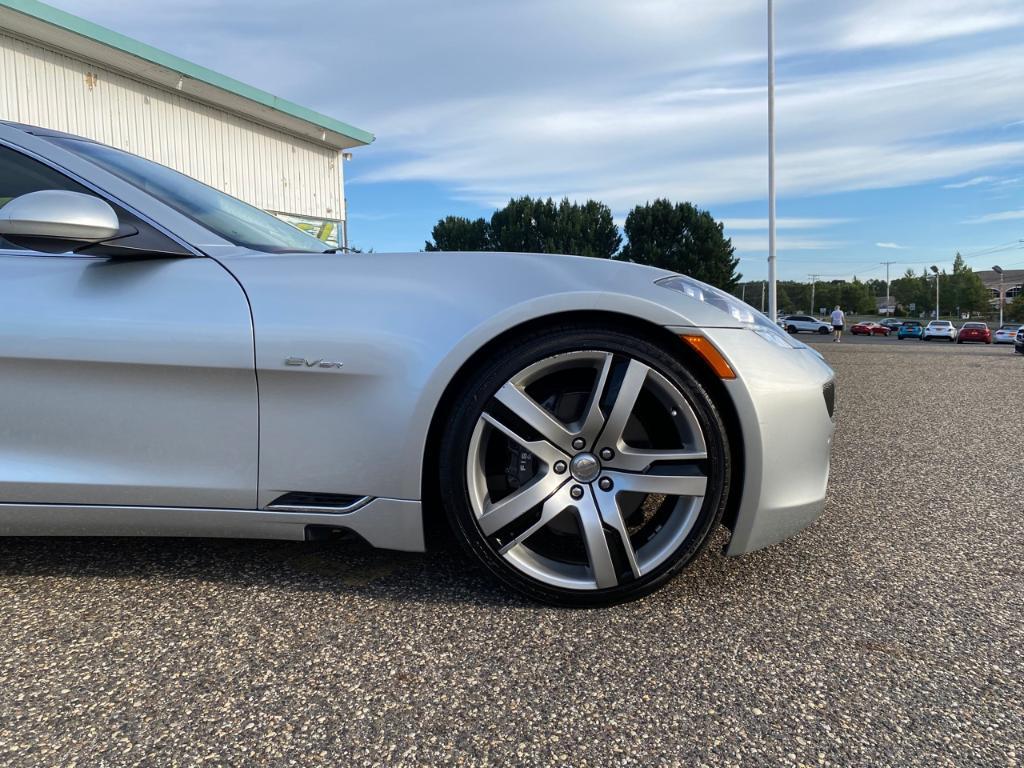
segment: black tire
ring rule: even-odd
[[[822,326],[818,331],[820,335],[827,335],[832,332],[828,327]]]
[[[790,325],[786,327],[787,332],[794,335],[798,333],[796,326],[792,325]]]
[[[683,570],[703,548],[722,517],[727,500],[731,467],[727,433],[719,411],[708,392],[677,357],[647,338],[600,325],[582,324],[531,333],[512,339],[492,351],[458,393],[440,444],[439,479],[441,497],[452,531],[465,550],[501,583],[535,600],[561,606],[591,607],[609,605],[642,597],[654,591]],[[702,463],[708,486],[695,522],[670,556],[639,579],[628,574],[613,587],[581,589],[557,587],[522,572],[497,552],[495,546],[483,533],[473,510],[466,467],[474,431],[484,409],[493,405],[492,397],[505,383],[527,367],[559,353],[597,350],[640,361],[659,373],[686,398],[703,431],[709,460]]]

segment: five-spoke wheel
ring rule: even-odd
[[[464,393],[443,446],[442,486],[449,516],[460,539],[501,579],[537,598],[563,603],[588,604],[611,602],[647,593],[694,556],[724,507],[729,468],[726,436],[716,408],[705,390],[676,357],[648,340],[605,329],[589,328],[542,334],[501,351]]]

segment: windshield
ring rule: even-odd
[[[167,167],[126,152],[85,140],[54,136],[51,141],[85,158],[142,190],[233,244],[253,250],[273,253],[296,252],[321,252],[326,249],[324,243],[272,215]]]

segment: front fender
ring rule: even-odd
[[[526,321],[565,312],[598,310],[626,315],[661,326],[691,326],[731,320],[720,311],[654,284],[664,271],[603,260],[528,254],[448,254],[270,255],[242,254],[220,260],[242,283],[252,308],[260,402],[260,465],[259,502],[262,507],[285,492],[300,491],[409,499],[420,498],[424,447],[433,415],[450,380],[472,355],[491,340]],[[342,363],[340,369],[285,365],[288,358]]]

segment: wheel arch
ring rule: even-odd
[[[744,471],[743,432],[735,406],[725,387],[704,359],[667,328],[637,317],[607,310],[570,310],[536,317],[503,330],[480,346],[460,365],[445,387],[431,417],[422,456],[421,477],[421,496],[427,547],[433,549],[449,545],[451,537],[440,501],[439,474],[439,448],[445,424],[453,408],[456,397],[480,362],[495,350],[510,341],[539,329],[565,323],[590,323],[618,331],[628,331],[644,337],[681,361],[706,389],[719,411],[728,433],[732,469],[727,504],[722,522],[730,531],[734,527],[742,494]]]

